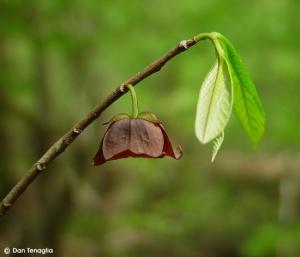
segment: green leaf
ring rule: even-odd
[[[208,74],[203,83],[200,90],[197,108],[195,129],[196,135],[200,142],[204,144],[209,142],[218,136],[223,132],[225,127],[227,124],[231,114],[232,106],[232,98],[231,94],[228,90],[225,83],[226,78],[223,66],[224,61],[223,59],[219,59]]]
[[[255,86],[251,79],[236,50],[229,40],[223,36],[224,35],[219,34],[219,38],[223,44],[223,47],[225,51],[225,55],[224,57],[227,64],[230,76],[233,84],[234,92],[234,111],[251,140],[254,145],[258,143],[262,136],[264,131],[265,123],[265,116],[263,108]]]
[[[222,131],[222,132],[213,142],[213,150],[211,162],[213,162],[214,161],[217,154],[220,149],[224,139],[224,131]]]

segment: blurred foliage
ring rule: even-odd
[[[141,111],[152,111],[161,119],[175,144],[181,143],[185,155],[179,162],[166,158],[160,160],[130,159],[111,162],[97,168],[91,167],[91,161],[105,128],[101,124],[118,112],[130,112],[130,97],[124,96],[114,104],[75,141],[73,145],[48,168],[30,187],[0,222],[0,251],[5,247],[53,247],[56,256],[93,256],[132,257],[136,256],[235,257],[298,257],[300,250],[300,230],[299,153],[300,125],[298,117],[300,111],[299,90],[300,75],[298,65],[300,54],[300,8],[298,0],[258,0],[249,2],[233,0],[140,1],[62,0],[0,0],[0,112],[1,116],[0,191],[2,197],[50,145],[118,85],[182,40],[202,32],[217,31],[223,33],[235,44],[251,74],[261,96],[267,118],[267,128],[261,144],[254,150],[237,121],[232,119],[226,131],[226,138],[222,149],[214,165],[210,163],[210,147],[199,145],[194,135],[194,118],[199,87],[214,59],[214,50],[208,42],[203,42],[173,60],[157,74],[137,86]]]

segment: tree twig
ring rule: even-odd
[[[47,152],[35,163],[2,200],[0,204],[0,216],[3,216],[6,212],[23,193],[26,189],[48,165],[68,147],[86,127],[101,115],[103,111],[129,90],[123,87],[123,85],[130,84],[135,85],[149,76],[159,71],[165,64],[167,62],[174,57],[194,45],[200,40],[194,38],[193,39],[183,40],[175,47],[161,57],[129,79],[116,88],[105,100],[97,105],[83,118],[79,121],[65,134],[47,150]]]

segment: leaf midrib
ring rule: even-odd
[[[220,76],[219,74],[220,72],[221,66],[218,60],[218,64],[216,78],[214,83],[214,87],[213,88],[211,101],[210,101],[208,110],[209,110],[206,121],[204,126],[203,137],[203,139],[205,134],[206,136],[207,127],[208,129],[208,124],[210,119],[211,113],[212,112],[211,109],[212,103],[215,98],[216,97],[214,93],[216,89],[218,86],[217,82]]]

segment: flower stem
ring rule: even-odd
[[[134,87],[133,88],[132,84],[128,84],[124,86],[129,89],[131,95],[132,105],[132,118],[137,118],[139,112],[138,107],[138,103],[136,93]]]
[[[199,41],[209,38],[207,39],[212,39],[212,33],[202,33],[200,34],[199,34],[193,37],[193,38],[196,42],[200,42]]]

